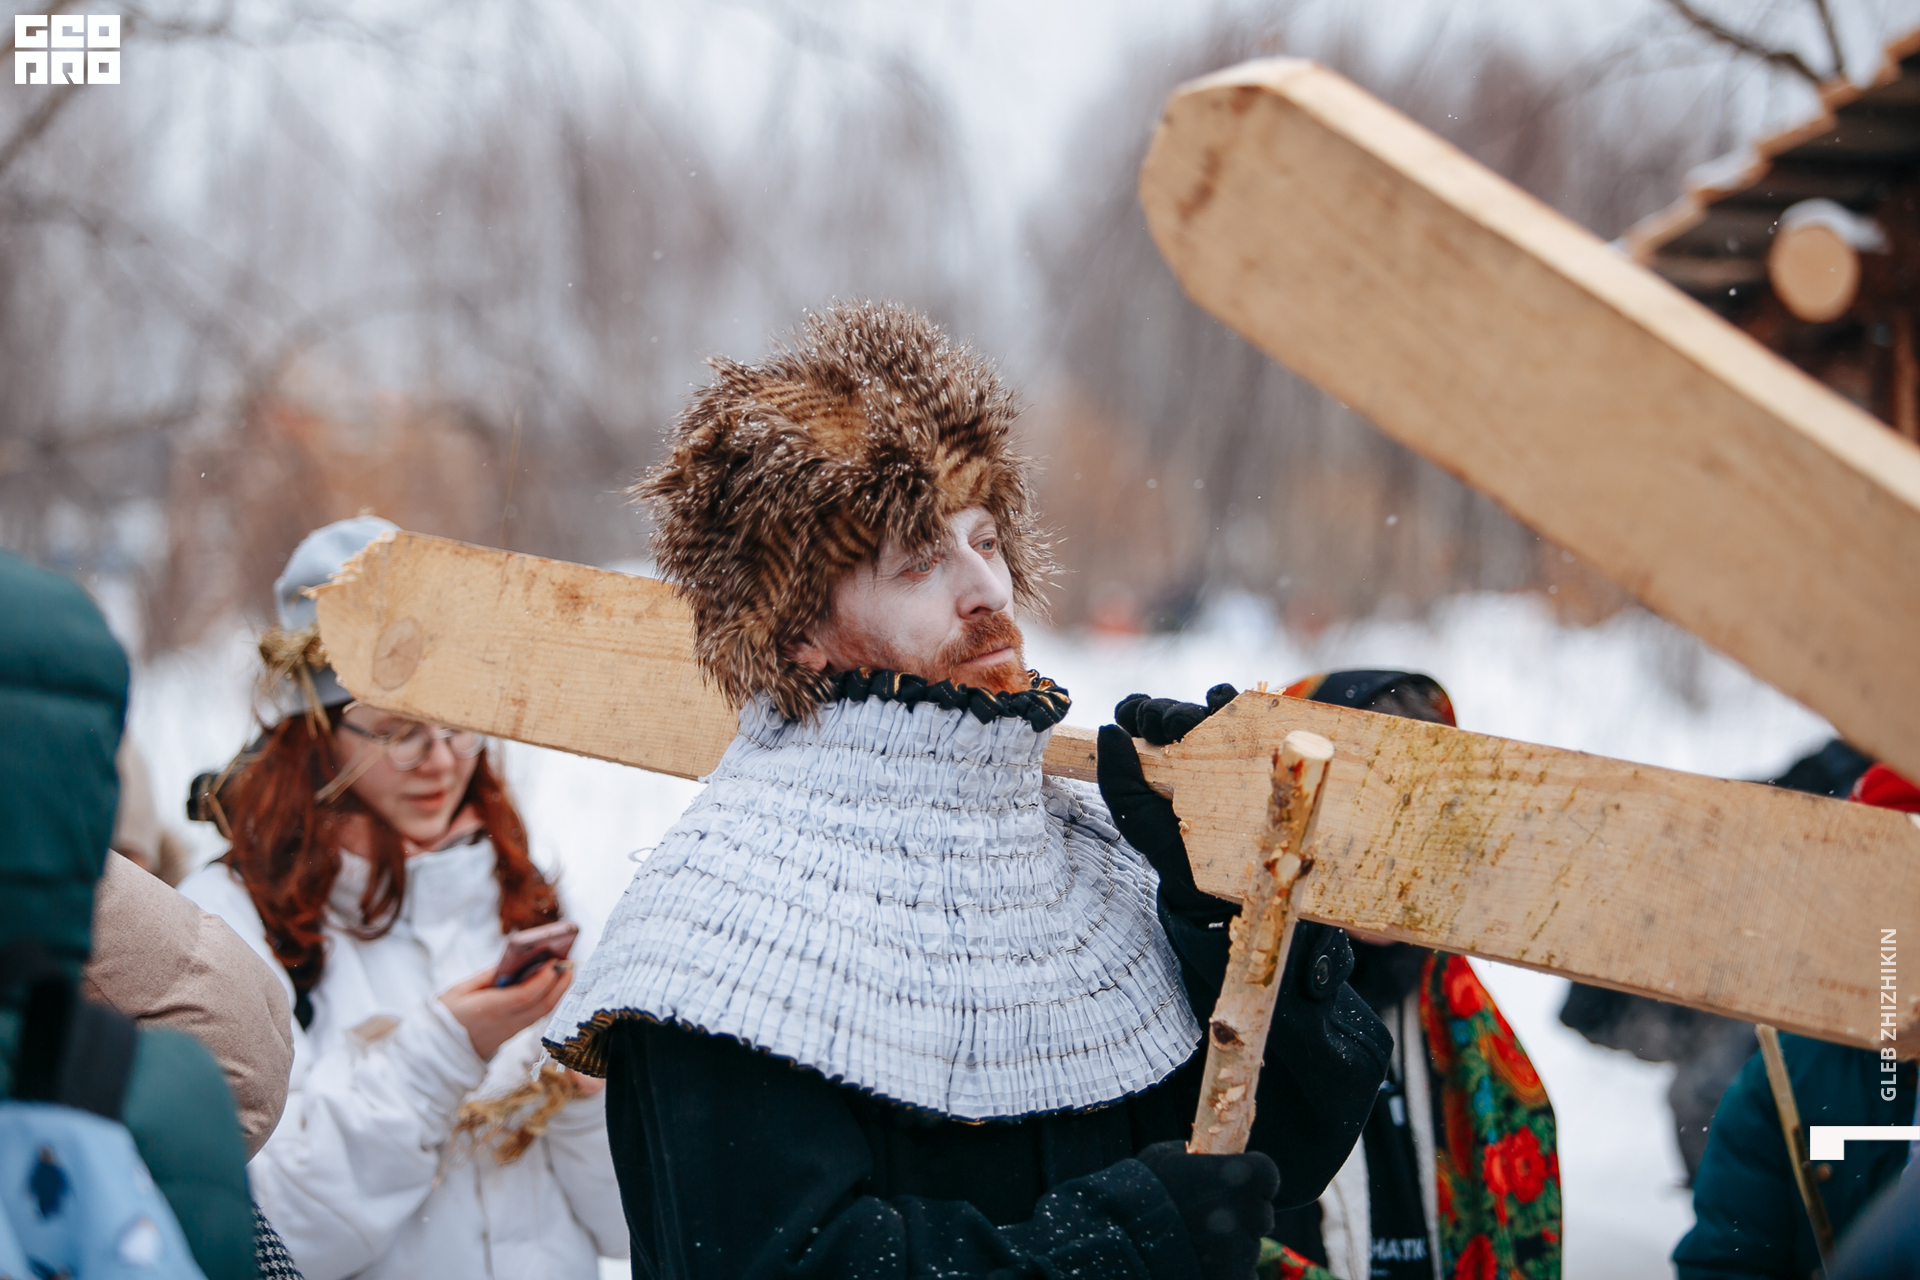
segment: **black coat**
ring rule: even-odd
[[[725,1038],[635,1018],[610,1028],[607,1114],[613,1157],[631,1233],[635,1276],[716,1280],[943,1277],[1144,1277],[1191,1280],[1200,1274],[1178,1210],[1161,1183],[1133,1155],[1150,1143],[1188,1137],[1199,1093],[1202,1051],[1155,1087],[1099,1108],[974,1124],[895,1104]],[[1282,1206],[1315,1200],[1350,1153],[1386,1068],[1391,1042],[1383,1025],[1343,981],[1352,964],[1348,941],[1336,930],[1303,924],[1285,976],[1260,1083],[1251,1147],[1271,1155],[1280,1168]],[[1163,913],[1197,1019],[1204,1025],[1216,1000],[1228,950],[1226,934]]]

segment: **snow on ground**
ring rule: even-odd
[[[1223,600],[1187,632],[1171,637],[1096,637],[1032,630],[1028,660],[1075,692],[1071,723],[1099,725],[1119,698],[1133,691],[1197,699],[1215,682],[1279,687],[1309,672],[1337,667],[1404,667],[1433,673],[1449,689],[1464,728],[1726,777],[1768,777],[1828,736],[1826,723],[1663,622],[1632,612],[1591,628],[1562,628],[1538,598],[1481,594],[1448,601],[1425,622],[1372,621],[1308,636],[1288,634],[1254,601]],[[1665,1257],[1692,1219],[1664,1097],[1672,1069],[1593,1047],[1556,1021],[1565,981],[1506,966],[1475,962],[1546,1081],[1558,1115],[1566,1210],[1567,1280],[1630,1280],[1670,1273]],[[537,860],[559,873],[589,946],[634,867],[697,791],[698,785],[549,751],[505,743],[505,771],[527,817]],[[135,678],[130,729],[149,756],[164,818],[181,828],[179,803],[194,772],[219,767],[249,737],[251,645],[239,636],[149,664]],[[221,842],[208,827],[183,830],[203,859],[218,854]],[[605,1277],[625,1275],[624,1265],[608,1264]]]

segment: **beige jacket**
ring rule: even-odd
[[[210,1050],[219,1063],[234,1094],[250,1159],[274,1131],[286,1102],[293,1052],[290,1011],[280,977],[226,924],[121,855],[111,852],[95,895],[92,956],[83,973],[83,994],[140,1022],[152,1022],[190,1033]]]

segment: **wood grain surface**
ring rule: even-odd
[[[737,717],[693,662],[691,615],[668,584],[646,578],[404,532],[372,542],[331,585],[316,590],[322,638],[337,676],[356,699],[392,712],[691,779],[709,773],[737,731]]]
[[[1140,175],[1139,195],[1157,245],[1194,301],[1254,343],[1611,577],[1645,603],[1829,719],[1858,746],[1920,778],[1920,450],[1588,233],[1343,79],[1309,61],[1272,59],[1243,64],[1184,86],[1170,98]]]
[[[332,583],[315,591],[323,640],[338,678],[357,699],[383,710],[685,778],[709,774],[737,730],[737,715],[695,666],[691,613],[669,584],[652,579],[404,531],[371,543]],[[1095,733],[1062,725],[1048,745],[1047,772],[1096,782]],[[1150,748],[1145,769],[1170,794]]]
[[[1299,728],[1327,737],[1336,750],[1310,852],[1315,862],[1293,898],[1299,915],[1450,951],[1513,963],[1836,1041],[1879,1047],[1882,1011],[1877,950],[1882,928],[1920,938],[1920,824],[1903,814],[1757,784],[1721,780],[1269,694],[1246,693],[1162,753],[1200,887],[1226,897],[1244,883],[1246,851],[1265,820],[1272,746]],[[1896,1013],[1903,1056],[1920,1055],[1920,984],[1903,984]]]

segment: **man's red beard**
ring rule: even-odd
[[[1012,693],[1027,690],[1031,682],[1024,664],[1022,632],[1007,612],[998,612],[967,620],[960,635],[945,643],[930,662],[903,656],[883,639],[845,630],[834,636],[833,646],[852,667],[916,674],[934,684],[945,680],[994,693]],[[973,660],[1000,649],[1012,649],[1012,657],[988,667],[973,666]]]
[[[1023,635],[1008,613],[997,612],[966,621],[961,635],[942,647],[934,663],[943,674],[927,676],[931,680],[951,679],[956,683],[996,693],[1013,693],[1028,689],[1030,682],[1024,663]],[[972,660],[1000,649],[1011,649],[1011,657],[988,667],[975,667]]]

